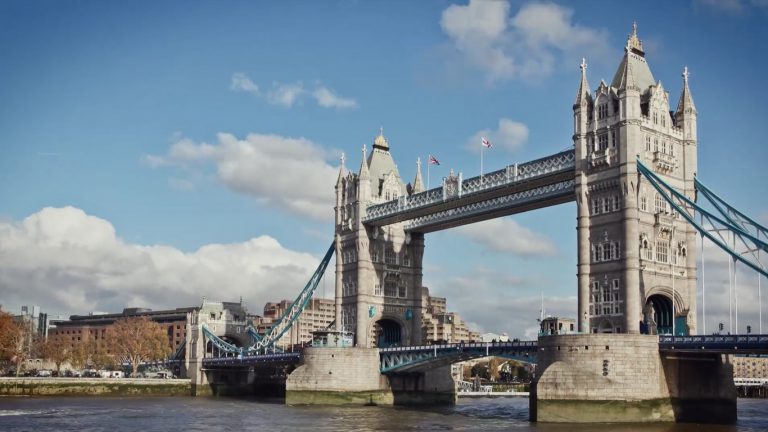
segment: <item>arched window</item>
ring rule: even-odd
[[[397,264],[397,255],[394,251],[393,249],[389,248],[385,251],[385,262],[386,264],[395,265]]]

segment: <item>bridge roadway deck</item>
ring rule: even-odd
[[[559,204],[574,200],[574,179],[575,159],[573,150],[568,150],[560,153],[486,174],[482,177],[475,177],[461,181],[461,185],[454,195],[445,195],[442,186],[419,193],[368,207],[363,222],[368,225],[382,226],[405,221],[411,221],[404,227],[407,231],[430,232],[502,216]]]
[[[475,358],[494,356],[509,358],[525,362],[535,363],[538,341],[515,341],[511,342],[481,343],[461,343],[383,348],[379,349],[382,373],[418,372],[432,368]],[[699,353],[768,355],[768,335],[733,335],[723,336],[719,335],[699,336],[663,336],[659,337],[659,351],[665,353]],[[262,365],[275,365],[298,364],[300,360],[300,352],[204,358],[203,365],[207,368],[238,368]]]

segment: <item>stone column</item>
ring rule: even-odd
[[[586,192],[586,180],[584,174],[581,173],[576,175],[580,180],[576,190],[577,214],[577,260],[578,296],[578,310],[576,319],[578,323],[578,331],[582,333],[590,333],[590,326],[589,322],[590,318],[589,310],[590,296],[590,265],[591,255],[589,221],[589,198]]]
[[[633,160],[626,163],[626,173],[623,177],[621,184],[625,191],[624,196],[623,220],[624,230],[623,248],[625,268],[622,289],[625,307],[625,328],[627,333],[640,334],[639,324],[641,313],[639,266],[639,220],[637,204],[637,186],[639,181],[636,164]]]
[[[335,243],[336,270],[335,277],[335,328],[338,330],[342,328],[341,309],[342,311],[342,290],[343,266],[342,257],[341,236],[337,233]]]

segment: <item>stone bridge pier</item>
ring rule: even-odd
[[[625,334],[550,335],[539,338],[539,347],[536,379],[532,385],[530,399],[530,420],[541,422],[593,423],[598,422],[672,422],[733,423],[736,419],[736,391],[733,381],[732,369],[725,356],[715,354],[659,353],[658,336]]]

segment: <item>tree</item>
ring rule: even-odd
[[[30,351],[30,345],[31,329],[28,324],[22,321],[20,322],[15,321],[11,315],[4,312],[0,312],[0,357],[9,360],[15,365],[17,378],[19,376],[21,367],[24,361],[28,358]]]
[[[81,369],[85,367],[88,363],[90,352],[89,342],[83,341],[78,341],[71,349],[70,359],[70,363],[73,367],[77,369]]]
[[[42,357],[53,362],[56,366],[57,375],[60,374],[61,365],[72,358],[72,351],[67,343],[61,337],[49,337],[49,338],[42,340],[39,347],[40,353]]]
[[[118,320],[107,332],[107,345],[113,355],[120,359],[126,359],[130,362],[132,369],[132,376],[136,375],[140,362],[162,360],[168,357],[171,351],[167,335],[162,326],[152,321],[147,317],[130,317]]]
[[[499,381],[499,374],[500,362],[497,357],[491,357],[488,364],[489,372],[489,377],[491,381]]]

